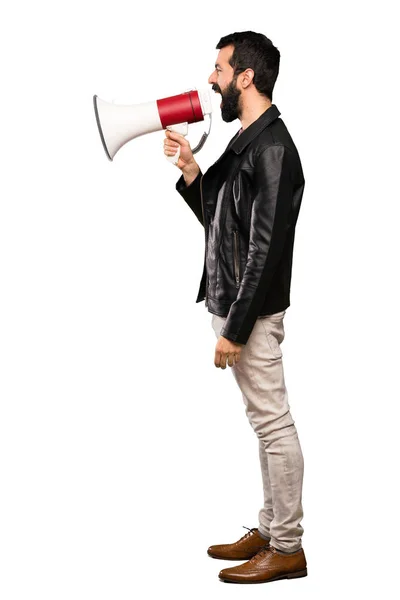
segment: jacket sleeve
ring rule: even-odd
[[[200,182],[202,175],[201,168],[199,173],[189,186],[187,186],[182,173],[180,178],[176,184],[176,189],[180,194],[194,213],[199,221],[204,227],[202,212],[201,201],[200,186]]]
[[[249,249],[245,268],[236,299],[232,304],[223,328],[219,334],[230,340],[244,345],[248,340],[265,299],[276,267],[282,255],[290,222],[291,207],[293,198],[293,187],[289,162],[288,150],[283,144],[276,144],[267,147],[260,154],[256,161],[254,175],[255,195],[251,211]]]

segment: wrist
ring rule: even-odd
[[[186,185],[190,185],[195,178],[196,180],[196,178],[200,171],[200,168],[196,162],[194,161],[194,162],[189,164],[182,168],[182,171],[183,175]]]

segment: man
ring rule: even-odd
[[[235,543],[209,546],[208,553],[212,558],[245,560],[244,564],[220,570],[219,579],[229,582],[251,583],[307,576],[307,564],[301,542],[303,531],[300,522],[303,516],[302,503],[303,457],[294,421],[290,413],[280,345],[284,338],[283,318],[289,305],[294,235],[305,183],[299,155],[277,107],[272,102],[272,92],[279,70],[280,52],[265,35],[247,31],[222,37],[216,47],[219,51],[215,68],[208,81],[216,92],[222,95],[221,110],[223,121],[230,122],[238,117],[242,126],[219,159],[203,174],[194,158],[187,140],[181,135],[166,130],[163,152],[170,157],[180,144],[180,156],[176,166],[183,172],[175,187],[204,226],[206,246],[203,274],[196,303],[205,299],[217,340],[214,365],[225,370],[227,362],[242,393],[250,423],[259,439],[259,455],[263,480],[264,504],[258,514],[259,526],[252,528]]]

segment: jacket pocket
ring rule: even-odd
[[[233,230],[232,234],[233,236],[233,256],[234,274],[236,287],[238,288],[240,284],[240,263],[239,240],[239,234],[238,230]]]

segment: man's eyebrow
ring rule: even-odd
[[[217,62],[215,65],[215,68],[220,67],[218,68],[222,68],[221,65],[220,66]]]

